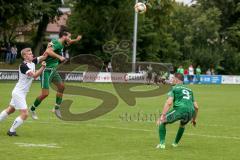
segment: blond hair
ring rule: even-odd
[[[31,51],[31,48],[25,48],[21,50],[21,56],[23,57],[24,56],[26,52]]]

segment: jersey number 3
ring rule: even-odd
[[[190,92],[187,90],[182,90],[183,95],[184,93],[183,99],[185,99],[189,100],[190,98]]]

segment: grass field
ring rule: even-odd
[[[128,121],[118,118],[124,113],[132,114],[140,112],[148,114],[155,113],[162,109],[166,96],[162,96],[149,98],[138,98],[136,107],[130,107],[119,98],[119,104],[115,110],[101,117],[85,122],[68,122],[62,121],[57,118],[50,112],[55,101],[54,91],[53,90],[47,100],[43,102],[38,110],[39,120],[34,122],[30,117],[23,126],[17,130],[20,137],[8,137],[6,133],[17,114],[16,113],[0,124],[0,160],[12,160],[16,159],[33,160],[78,160],[82,159],[91,160],[145,160],[150,159],[166,160],[164,159],[178,160],[239,160],[240,154],[240,115],[240,100],[239,102],[240,89],[240,85],[195,85],[190,87],[194,90],[195,98],[198,102],[200,107],[198,126],[195,128],[189,124],[178,148],[172,148],[171,144],[175,136],[179,124],[174,124],[167,127],[167,142],[165,150],[159,150],[154,148],[159,142],[157,129],[154,121]],[[66,95],[64,99],[72,99],[74,102],[71,111],[75,113],[78,112],[84,112],[94,107],[102,101],[86,97]],[[16,83],[11,82],[9,83],[0,83],[0,110],[4,109],[8,104],[11,97],[11,91]],[[107,91],[117,95],[111,84],[78,84]],[[34,83],[28,96],[27,102],[31,104],[40,91],[40,87],[39,83]],[[150,90],[152,86],[146,86],[140,89]]]

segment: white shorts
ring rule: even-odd
[[[18,110],[27,109],[26,96],[26,94],[22,93],[23,94],[19,93],[13,91],[12,94],[12,98],[10,104],[10,106],[14,107],[17,111]]]

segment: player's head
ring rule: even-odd
[[[68,42],[71,38],[71,33],[67,31],[63,31],[65,30],[61,31],[60,30],[59,37],[59,38],[66,42]]]
[[[21,55],[24,60],[31,61],[33,60],[33,56],[31,48],[25,48],[21,50]]]
[[[172,81],[173,84],[182,84],[184,80],[184,75],[180,73],[176,73],[175,72],[174,77]]]

